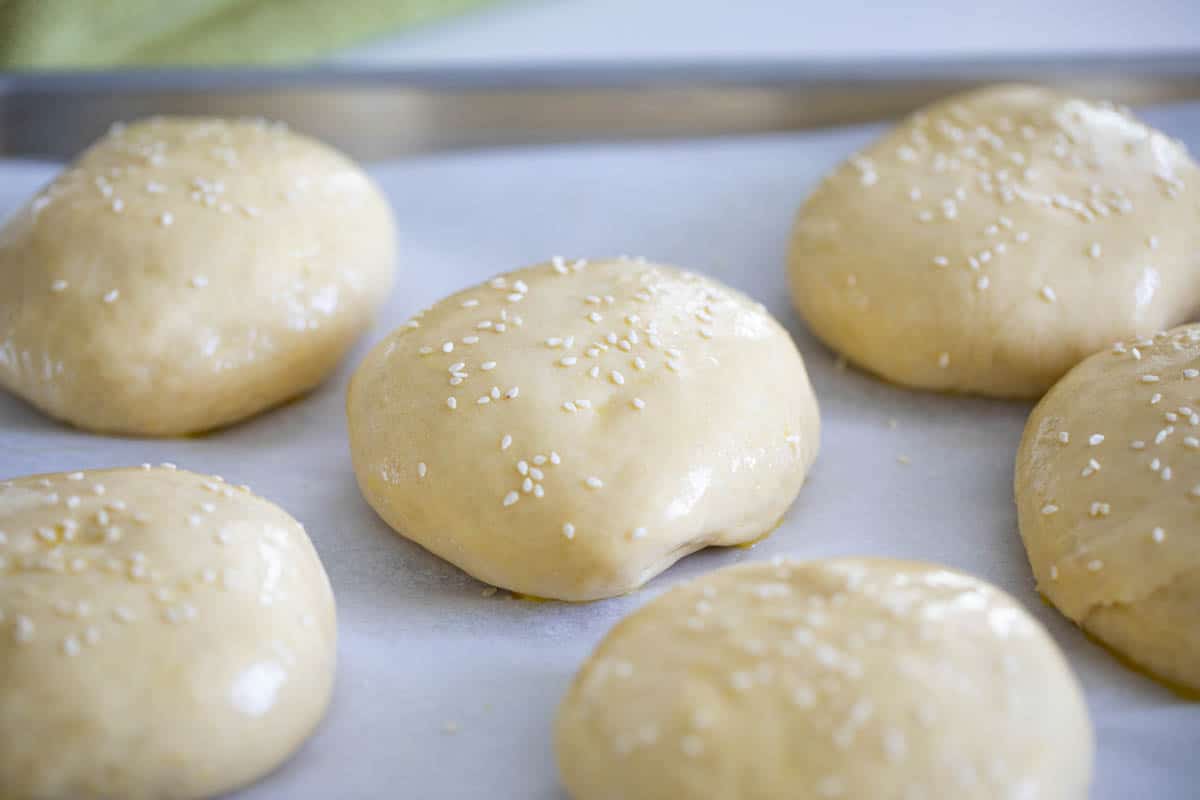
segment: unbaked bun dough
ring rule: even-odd
[[[962,391],[1002,397],[1037,397],[1079,360],[1122,337],[1147,334],[1183,321],[1200,303],[1200,204],[1197,200],[1198,171],[1183,145],[1141,124],[1124,110],[1029,86],[997,86],[953,97],[913,116],[831,174],[803,205],[794,228],[788,264],[794,301],[814,332],[851,361],[896,383],[923,389]]]
[[[179,435],[229,424],[307,391],[323,379],[362,330],[392,284],[394,237],[388,204],[366,175],[345,157],[312,140],[261,122],[166,118],[115,128],[14,216],[0,233],[0,384],[51,415],[90,430],[125,434]]]
[[[757,563],[722,569],[671,590],[615,626],[584,664],[560,707],[556,735],[558,764],[573,800],[786,800],[840,798],[847,800],[1086,800],[1093,754],[1092,735],[1082,694],[1063,656],[1043,628],[1011,598],[980,580],[933,565],[877,560]]]
[[[1016,463],[1015,487],[1021,533],[1041,592],[1070,619],[1152,674],[1200,691],[1200,487],[1200,326],[1185,326],[1146,339],[1125,341],[1080,363],[1047,394],[1028,420]]]
[[[695,549],[750,542],[771,531],[794,500],[818,449],[818,411],[803,363],[787,332],[759,305],[714,281],[667,266],[621,259],[593,262],[555,260],[492,279],[443,300],[376,346],[354,375],[347,399],[351,450],[360,487],[367,500],[394,529],[487,583],[543,598],[585,601],[629,592]]]
[[[300,524],[276,506],[217,478],[162,467],[32,476],[0,484],[0,794],[6,798],[199,798],[219,794],[254,780],[280,764],[307,738],[327,707],[334,667],[336,627],[333,595],[321,564]]]

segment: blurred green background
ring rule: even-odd
[[[180,65],[281,64],[301,62],[360,41],[492,2],[494,0],[0,0],[0,69],[63,69],[176,64]]]

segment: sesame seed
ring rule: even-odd
[[[939,368],[945,369],[949,366],[950,362],[950,356],[948,352],[943,352],[938,355],[938,359],[937,361]]]
[[[115,289],[112,289],[103,296],[103,302],[109,304],[114,303],[118,299],[120,295],[119,290]]]
[[[432,354],[434,352],[432,347],[424,346],[418,349],[418,354],[421,356]]]
[[[1102,443],[1105,439],[1104,435],[1100,434],[1094,434],[1090,436],[1088,441],[1090,446],[1096,446]]]
[[[1088,571],[1097,572],[1103,569],[1104,564],[1101,560],[1098,559],[1088,562],[1087,567]]]
[[[451,410],[455,410],[457,407],[457,401],[455,397],[452,396],[447,398],[446,403],[447,407]]]
[[[470,335],[462,338],[461,340],[463,344],[468,345],[472,345],[478,343],[480,340],[478,336]]]
[[[503,500],[503,506],[506,507],[511,506],[518,502],[519,496],[518,492],[514,491],[509,491],[505,496]]]
[[[490,398],[493,400],[499,400],[501,396],[501,392],[499,388],[495,386],[493,386],[490,391]]]
[[[643,401],[640,397],[636,397],[631,400],[632,407],[638,410],[643,410],[646,405],[644,399]]]
[[[520,460],[516,465],[517,470],[522,476],[527,475],[529,471],[529,467],[528,463],[524,460]]]
[[[1093,242],[1089,248],[1088,253],[1092,259],[1096,259],[1100,258],[1102,254],[1102,250],[1101,245],[1097,242]]]
[[[577,364],[577,358],[573,356],[566,356],[561,358],[558,363],[562,366],[571,366]]]
[[[1052,303],[1056,301],[1057,297],[1055,290],[1049,286],[1043,286],[1039,292],[1040,296],[1046,301]]]
[[[1140,377],[1140,381],[1143,383],[1150,384],[1159,382],[1160,378],[1156,375],[1151,374],[1147,374]]]
[[[1192,368],[1188,368],[1183,371],[1184,379],[1193,379],[1200,376],[1200,370]]]
[[[77,637],[73,635],[69,635],[62,641],[62,652],[70,658],[79,654],[81,650],[81,645]]]
[[[487,395],[482,395],[477,400],[477,405],[485,405],[491,403],[491,397]]]
[[[443,343],[441,348],[443,353],[451,353],[454,349],[454,343],[451,341],[447,341]]]
[[[604,485],[603,481],[599,478],[592,475],[585,480],[585,485],[591,489],[601,489]]]
[[[472,298],[461,301],[461,307],[465,308],[469,308],[473,307],[478,306],[480,301],[477,299]]]
[[[1047,504],[1041,508],[1041,513],[1044,515],[1051,515],[1055,513],[1059,510],[1058,506],[1053,504]]]
[[[417,466],[418,478],[424,478],[427,474],[427,466],[425,462],[419,462]]]
[[[569,540],[574,538],[575,532],[575,527],[572,523],[568,522],[564,524],[562,530],[563,535]]]
[[[1050,569],[1050,576],[1051,580],[1057,580],[1059,575],[1059,571],[1057,565],[1052,565]]]
[[[1065,431],[1060,431],[1057,436],[1058,441],[1063,444],[1067,444],[1070,440],[1070,436],[1069,432]]]
[[[552,451],[550,454],[550,462],[555,465],[561,464],[561,458],[556,451]]]
[[[587,314],[587,319],[594,323],[598,323],[602,321],[604,317],[599,313],[594,311]]]
[[[637,539],[641,539],[646,537],[648,532],[645,527],[636,527],[631,533],[632,538]]]
[[[566,401],[562,404],[562,408],[567,412],[574,413],[578,410],[576,404],[572,401]]]
[[[1162,397],[1161,393],[1156,393],[1151,396],[1150,403],[1151,405],[1155,405],[1161,401]],[[1154,379],[1157,380],[1157,378]]]
[[[1159,527],[1155,527],[1151,533],[1152,540],[1156,543],[1162,543],[1165,539],[1165,532],[1163,528]],[[1192,494],[1196,494],[1196,490],[1194,489]]]
[[[493,370],[496,366],[496,361],[485,361],[480,366],[483,371],[489,371]]]
[[[613,383],[617,385],[623,385],[625,382],[624,376],[617,370],[613,370],[610,374],[610,378]]]

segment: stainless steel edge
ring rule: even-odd
[[[890,119],[952,92],[995,81],[1033,81],[1134,105],[1200,99],[1200,52],[1166,54],[916,61],[902,60],[698,64],[546,65],[389,70],[317,68],[289,70],[182,70],[87,73],[13,73],[0,75],[0,156],[62,159],[73,155],[117,121],[155,114],[200,114],[267,116],[319,137],[361,159],[378,159],[454,148],[749,133],[790,130]]]

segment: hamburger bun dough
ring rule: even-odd
[[[1031,86],[1004,85],[955,96],[914,115],[827,177],[802,207],[794,227],[788,262],[794,302],[817,336],[860,366],[902,386],[1020,398],[1038,397],[1079,360],[1118,339],[1151,333],[1182,321],[1200,305],[1200,175],[1183,145],[1135,120],[1127,111]]]
[[[275,768],[309,736],[329,702],[335,657],[336,622],[333,595],[321,564],[300,524],[276,506],[218,478],[165,468],[123,469],[27,477],[0,483],[0,793],[4,798],[203,798],[249,783]]]
[[[1048,393],[1029,418],[1017,457],[1015,487],[1021,533],[1040,591],[1065,615],[1131,661],[1158,677],[1200,692],[1200,528],[1196,527],[1200,506],[1200,326],[1190,324],[1146,339],[1126,341],[1086,359]]]
[[[798,493],[818,448],[818,408],[800,356],[787,333],[759,304],[711,280],[675,268],[621,259],[592,262],[555,260],[495,278],[445,299],[392,334],[372,350],[353,376],[348,398],[349,439],[358,482],[366,499],[392,528],[483,581],[527,595],[578,602],[630,592],[687,554],[707,546],[750,543],[774,528]]]
[[[389,207],[369,178],[347,158],[316,142],[267,123],[193,118],[157,118],[113,129],[14,216],[0,232],[0,385],[52,416],[93,431],[139,435],[182,435],[230,424],[310,390],[324,378],[365,327],[391,287],[395,240]]]
[[[672,589],[615,626],[579,671],[561,706],[556,729],[557,763],[573,800],[677,800],[918,799],[993,800],[1023,798],[1086,800],[1093,756],[1092,735],[1082,694],[1063,656],[1045,630],[1011,598],[980,580],[934,565],[871,559],[756,563],[722,569]]]

